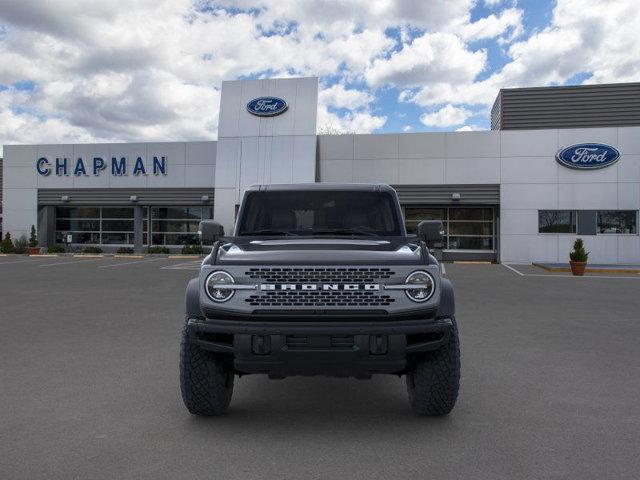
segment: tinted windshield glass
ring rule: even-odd
[[[238,233],[240,235],[319,235],[396,236],[401,235],[394,197],[386,192],[306,191],[286,191],[284,192],[251,192],[246,198]]]

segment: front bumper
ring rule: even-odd
[[[275,378],[297,375],[316,375],[368,377],[375,373],[403,373],[407,366],[407,355],[434,350],[442,346],[453,332],[453,321],[448,318],[402,320],[398,321],[365,321],[315,322],[222,320],[189,318],[187,326],[190,341],[209,351],[233,355],[235,369],[239,374],[252,373],[263,373]]]

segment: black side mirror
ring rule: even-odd
[[[424,220],[419,223],[417,227],[417,234],[418,238],[426,243],[428,247],[432,247],[436,244],[441,244],[444,236],[444,230],[443,223],[439,220]]]
[[[217,222],[212,220],[205,220],[200,222],[199,227],[199,233],[202,245],[213,245],[220,237],[224,236],[224,227]]]

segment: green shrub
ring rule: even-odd
[[[22,235],[15,241],[14,246],[14,253],[18,254],[22,254],[27,253],[28,247],[28,241],[25,235]]]
[[[36,232],[35,226],[33,225],[32,224],[31,228],[29,240],[29,247],[33,248],[38,246],[38,242]]]
[[[130,247],[119,247],[116,253],[119,254],[132,254],[134,253],[134,249]]]
[[[6,254],[10,253],[14,253],[15,249],[9,232],[7,232],[4,238],[0,244],[0,252]]]
[[[163,246],[152,246],[148,248],[148,253],[153,254],[169,254],[170,252],[168,248]]]
[[[191,245],[187,244],[182,247],[182,251],[181,252],[182,254],[193,255],[199,255],[203,253],[203,250],[201,245]]]
[[[103,251],[100,247],[94,246],[88,246],[83,248],[83,253],[88,254],[99,254],[103,252]]]
[[[63,246],[55,244],[47,248],[48,253],[54,254],[61,253],[65,253],[65,249]]]
[[[575,240],[572,253],[570,251],[570,260],[576,262],[587,262],[589,254],[590,253],[585,251],[584,244],[582,239],[579,238]]]

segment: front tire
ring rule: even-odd
[[[203,349],[191,342],[187,330],[186,320],[182,330],[180,358],[180,383],[183,402],[190,413],[195,415],[206,416],[220,415],[226,412],[232,397],[234,381],[234,374],[231,367],[223,357]]]
[[[458,331],[456,321],[452,318],[453,326],[446,343],[437,350],[426,353],[414,359],[412,366],[406,376],[406,381],[409,400],[412,409],[416,414],[431,416],[441,416],[450,413],[456,402],[459,390],[460,372],[460,357]]]

